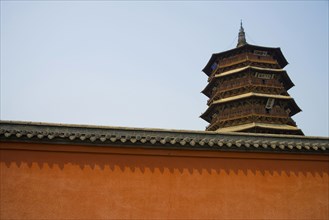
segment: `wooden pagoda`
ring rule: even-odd
[[[287,91],[294,85],[284,68],[288,63],[282,53],[280,48],[274,48],[251,45],[246,42],[245,33],[241,23],[238,39],[237,47],[233,49],[212,55],[208,63],[202,71],[208,75],[208,84],[202,92],[209,98],[208,103],[208,108],[200,117],[210,123],[206,130],[211,131],[234,132],[244,132],[261,133],[282,134],[303,135],[303,133],[297,126],[295,122],[291,117],[301,111],[297,104]]]

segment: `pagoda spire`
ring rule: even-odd
[[[248,43],[246,41],[244,29],[242,25],[242,19],[240,23],[240,28],[238,36],[238,42],[237,47],[243,46],[244,45]]]

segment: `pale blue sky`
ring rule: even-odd
[[[212,54],[235,47],[240,22],[242,18],[249,43],[263,46],[280,47],[289,63],[286,69],[295,85],[289,92],[303,111],[292,118],[307,136],[328,136],[328,1],[257,1],[253,2],[197,1],[125,1],[1,1],[1,120],[15,120],[119,126],[204,130],[207,123],[198,117],[206,110],[207,97],[200,93],[207,84],[207,76],[201,72]]]

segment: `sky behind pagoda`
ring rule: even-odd
[[[207,123],[198,117],[206,110],[207,97],[200,93],[207,84],[207,76],[201,72],[212,54],[236,47],[240,20],[242,18],[248,43],[271,47],[280,47],[289,64],[285,69],[296,86],[288,91],[303,111],[292,118],[307,136],[328,136],[328,1],[257,1],[253,2],[197,1],[124,1],[1,1],[1,120],[18,120],[62,123],[200,130],[204,130]]]

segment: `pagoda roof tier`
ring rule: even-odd
[[[276,99],[287,100],[289,103],[291,110],[290,108],[291,111],[289,115],[290,117],[296,114],[302,110],[298,107],[298,106],[295,101],[291,96],[278,95],[259,93],[250,92],[248,93],[247,93],[222,99],[217,100],[212,103],[209,107],[200,117],[210,123],[211,122],[211,118],[210,120],[209,115],[216,105],[217,105],[230,102],[248,98],[258,97],[263,98],[272,98]]]
[[[248,44],[245,44],[245,45],[222,52],[218,53],[214,53],[211,57],[207,64],[202,71],[207,75],[210,76],[212,72],[211,67],[214,62],[218,59],[223,57],[228,54],[243,50],[250,49],[263,50],[267,51],[272,52],[274,53],[277,60],[281,68],[284,68],[288,63],[279,47],[275,48],[269,47],[260,46]]]
[[[208,93],[207,91],[211,88],[213,83],[215,80],[215,79],[223,77],[229,75],[242,72],[243,71],[250,69],[255,70],[267,72],[276,73],[282,74],[284,83],[284,87],[287,91],[288,90],[294,86],[294,84],[291,80],[287,73],[284,69],[280,69],[266,68],[258,67],[250,65],[243,67],[227,71],[217,74],[215,76],[207,85],[203,90],[202,93],[206,95],[206,97]]]
[[[282,74],[284,82],[284,86],[286,90],[288,90],[294,86],[294,84],[291,80],[287,73],[284,69],[279,69],[267,68],[257,67],[250,65],[245,67],[233,70],[228,71],[218,74],[215,75],[216,78],[218,78],[222,77],[236,73],[249,69],[261,71],[273,73],[277,73]]]
[[[208,97],[210,97],[211,94],[208,93],[211,91],[211,87],[212,88],[216,78],[213,78],[202,91],[202,93]]]
[[[223,132],[237,132],[246,130],[254,128],[259,128],[275,130],[281,130],[292,131],[296,131],[301,134],[303,134],[303,132],[297,127],[289,125],[278,124],[260,123],[247,123],[249,124],[245,124],[236,126],[227,127],[223,128],[220,128],[216,131]]]

